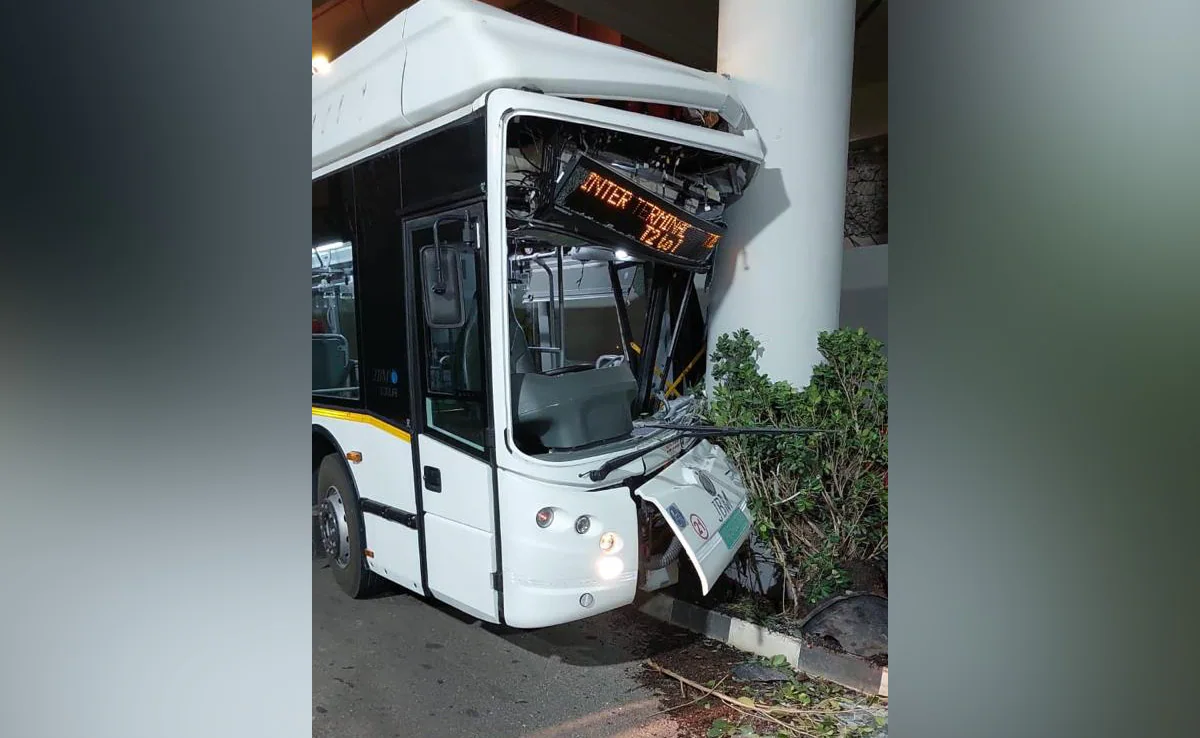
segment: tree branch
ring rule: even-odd
[[[749,714],[772,722],[782,727],[793,734],[813,738],[817,738],[814,734],[804,731],[797,727],[784,722],[773,716],[770,707],[765,705],[759,705],[751,700],[752,704],[748,705],[724,693],[717,691],[715,687],[704,696],[715,696],[744,714]],[[700,691],[705,691],[706,687],[663,667],[652,661],[648,661],[647,666],[669,677]]]

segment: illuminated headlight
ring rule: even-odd
[[[617,550],[620,542],[619,536],[612,532],[607,532],[602,534],[599,540],[599,545],[602,551],[606,553],[611,553]]]
[[[623,570],[623,564],[620,558],[614,557],[605,557],[598,560],[597,565],[597,572],[601,579],[606,580],[611,580],[619,576]]]
[[[575,531],[579,534],[586,534],[590,529],[591,522],[589,517],[585,515],[577,518],[574,525]]]
[[[546,528],[553,522],[554,514],[553,510],[550,508],[543,508],[536,513],[536,522],[539,527]]]

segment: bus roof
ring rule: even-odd
[[[741,125],[744,113],[728,79],[627,49],[567,34],[473,0],[419,0],[334,61],[326,72],[312,76],[312,165],[314,171],[350,154],[471,104],[478,97],[497,88],[531,88],[555,96],[661,103],[718,112],[733,126]]]

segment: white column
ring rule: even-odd
[[[773,379],[789,381],[799,387],[806,385],[820,356],[816,347],[817,333],[838,328],[844,224],[844,206],[852,76],[855,3],[851,0],[719,0],[718,70],[730,76],[755,128],[759,130],[766,148],[766,161],[742,198],[727,213],[730,229],[719,250],[714,278],[709,335],[710,352],[721,334],[745,327],[765,345],[759,366]]]

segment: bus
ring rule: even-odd
[[[330,64],[312,82],[312,459],[314,536],[339,586],[351,597],[365,597],[389,582],[487,622],[525,630],[570,622],[629,605],[639,595],[688,579],[706,595],[746,542],[754,525],[742,479],[720,448],[701,431],[695,391],[704,378],[709,274],[725,233],[724,210],[741,195],[763,161],[764,147],[726,78],[542,26],[473,0],[419,0]]]

